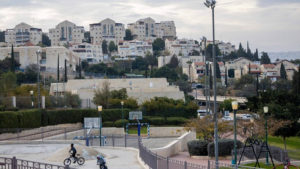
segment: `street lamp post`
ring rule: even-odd
[[[99,136],[100,146],[102,146],[102,134],[101,129],[102,131],[102,122],[101,124],[102,118],[101,116],[102,106],[98,106],[99,118]]]
[[[38,68],[37,81],[38,96],[37,102],[38,106],[38,109],[40,109],[40,70],[39,57],[40,53],[41,53],[39,49],[36,53],[37,57],[37,64]]]
[[[268,127],[267,120],[268,110],[269,110],[268,106],[267,106],[263,107],[263,108],[265,116],[265,141],[267,145],[268,143]],[[266,152],[266,165],[269,165],[268,154],[268,152]]]
[[[238,107],[238,103],[237,101],[233,101],[232,104],[232,108],[234,112],[234,159],[232,160],[232,164],[236,165],[235,166],[236,169],[237,167],[237,137],[236,122],[236,114]]]
[[[121,105],[122,117],[123,131],[124,129],[124,115],[123,111],[124,101],[121,101]]]
[[[220,168],[219,167],[218,162],[218,122],[216,98],[216,60],[215,43],[215,31],[214,14],[214,10],[216,3],[216,1],[214,0],[208,1],[210,0],[206,0],[204,3],[206,7],[211,8],[212,12],[212,20],[213,38],[213,52],[212,50],[213,58],[214,76],[213,80],[214,98],[214,116],[215,124],[214,129],[215,147],[215,161],[216,169]]]
[[[34,91],[32,90],[30,91],[31,99],[31,105],[33,109],[34,106],[33,95]]]

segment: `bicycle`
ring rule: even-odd
[[[71,156],[73,155],[71,153],[70,157],[66,158],[64,161],[64,165],[66,166],[70,166],[70,165],[73,159],[73,162],[77,162],[79,165],[83,165],[85,163],[85,159],[84,158],[79,155],[81,154],[76,154],[76,157],[75,158]]]

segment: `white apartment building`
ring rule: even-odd
[[[194,40],[183,39],[171,40],[166,39],[165,42],[165,49],[169,51],[170,53],[170,55],[183,56],[191,56],[193,52],[194,51],[198,51],[200,54],[200,45],[195,43],[197,42]]]
[[[125,35],[125,29],[124,24],[120,23],[117,23],[113,20],[108,18],[98,23],[90,24],[90,31],[91,43],[95,45],[101,45],[103,40],[106,40],[108,43],[108,45],[110,41],[112,41],[116,44],[120,43],[118,42],[124,39]]]
[[[136,23],[131,23],[127,26],[131,31],[131,33],[134,39],[140,40],[142,41],[149,40],[153,41],[157,38],[161,38],[166,39],[166,38],[171,39],[176,39],[176,29],[174,21],[163,21],[159,23],[156,23],[155,20],[149,17],[147,18],[141,19],[135,22]]]
[[[145,57],[147,53],[153,54],[152,43],[148,41],[143,41],[133,40],[131,41],[120,41],[118,45],[118,52],[120,57],[124,58],[129,57],[133,57],[140,56]]]
[[[202,56],[188,56],[184,57],[176,56],[177,57],[179,61],[179,64],[182,68],[184,73],[186,71],[184,70],[188,67],[188,63],[189,61],[194,62],[204,62],[204,57]],[[169,55],[171,56],[160,56],[156,59],[158,59],[158,68],[162,67],[168,64],[173,56]]]
[[[252,65],[255,63],[245,58],[241,58],[243,57],[230,61],[225,62],[225,67],[227,67],[228,75],[229,78],[236,78],[236,79],[240,78],[243,74],[244,66],[247,65],[251,64]],[[232,76],[230,72],[233,72],[233,76]]]
[[[95,45],[88,43],[80,43],[82,44],[72,45],[70,48],[82,61],[85,60],[89,63],[93,64],[98,63],[103,61],[102,45]]]
[[[47,47],[43,48],[39,46],[23,46],[21,47],[14,47],[14,56],[17,62],[20,63],[20,69],[24,69],[29,65],[33,64],[37,64],[37,51],[40,51],[39,59],[40,65],[40,69],[42,72],[46,72],[55,74],[57,70],[57,66],[58,54],[59,56],[60,68],[63,69],[65,60],[67,60],[67,66],[69,71],[71,72],[75,72],[76,70],[76,66],[79,62],[79,58],[71,51],[64,47]],[[0,60],[2,60],[7,57],[11,57],[11,47],[3,47],[5,48],[0,48]]]
[[[275,63],[276,67],[275,67],[280,73],[280,68],[282,63],[283,64],[285,68],[287,74],[287,78],[288,80],[292,80],[293,78],[293,74],[294,76],[295,71],[299,71],[299,66],[287,60],[281,60],[279,61],[278,61]]]
[[[280,78],[280,70],[276,69],[276,66],[273,64],[263,64],[261,65],[260,66],[260,67],[262,78],[267,78],[271,79],[272,82],[278,81],[276,80]]]
[[[73,23],[69,21],[66,20],[58,24],[55,28],[49,29],[49,37],[51,41],[51,46],[61,46],[71,44],[79,44],[83,42],[84,38],[84,27],[82,26],[77,26]]]
[[[233,45],[229,42],[225,42],[217,40],[215,40],[215,44],[218,45],[218,49],[219,48],[222,55],[228,55],[232,52],[235,52],[236,51],[235,46],[236,45]],[[209,44],[213,44],[213,41],[207,41],[206,43],[207,47]],[[202,47],[205,47],[203,46],[204,44],[204,42],[202,40]]]
[[[14,45],[15,46],[21,46],[27,44],[25,43],[30,43],[34,45],[36,45],[42,42],[42,29],[38,28],[35,28],[27,24],[22,22],[14,27],[13,29],[7,29],[5,32],[5,42],[6,42],[8,46]]]

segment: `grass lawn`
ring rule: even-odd
[[[128,132],[128,134],[137,134],[138,133],[137,128],[138,127],[129,127]],[[147,134],[147,126],[142,126],[141,129],[141,134]]]
[[[273,165],[271,163],[268,165],[267,165],[264,163],[260,162],[259,165],[260,163],[260,168],[273,169]],[[252,163],[244,165],[247,166],[254,167],[255,165],[255,163]],[[275,168],[277,169],[283,169],[283,166],[279,166],[277,167]],[[296,169],[298,168],[294,167],[290,166],[289,169]],[[275,165],[276,167],[276,164]]]
[[[287,150],[290,158],[298,160],[300,160],[300,137],[288,137],[286,140],[287,146]],[[280,147],[280,148],[284,149],[284,143],[282,137],[269,136],[268,139],[268,143],[272,146]]]

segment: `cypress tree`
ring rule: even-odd
[[[254,54],[253,58],[255,61],[259,61],[258,50],[257,48]]]
[[[248,41],[247,42],[247,51],[246,51],[248,59],[253,60],[254,60],[252,53],[250,49]]]
[[[216,65],[216,78],[221,78],[221,73],[220,68],[218,62]]]
[[[14,74],[15,70],[15,64],[14,51],[13,45],[12,44],[11,51],[11,72],[13,72]]]
[[[228,86],[228,82],[227,71],[227,67],[225,67],[225,86],[227,87]]]
[[[67,82],[67,60],[65,58],[65,66],[64,64],[65,69],[64,80],[64,82]]]
[[[213,83],[212,72],[211,63],[209,66],[209,72],[210,70],[209,75],[209,81],[210,89],[214,88],[213,87]]]
[[[57,82],[59,82],[60,77],[59,64],[59,56],[58,54],[57,67]]]
[[[287,79],[287,75],[284,64],[282,63],[281,62],[280,73],[280,77],[283,79]]]
[[[81,60],[79,57],[79,79],[83,78],[82,77],[81,70],[82,72]]]

